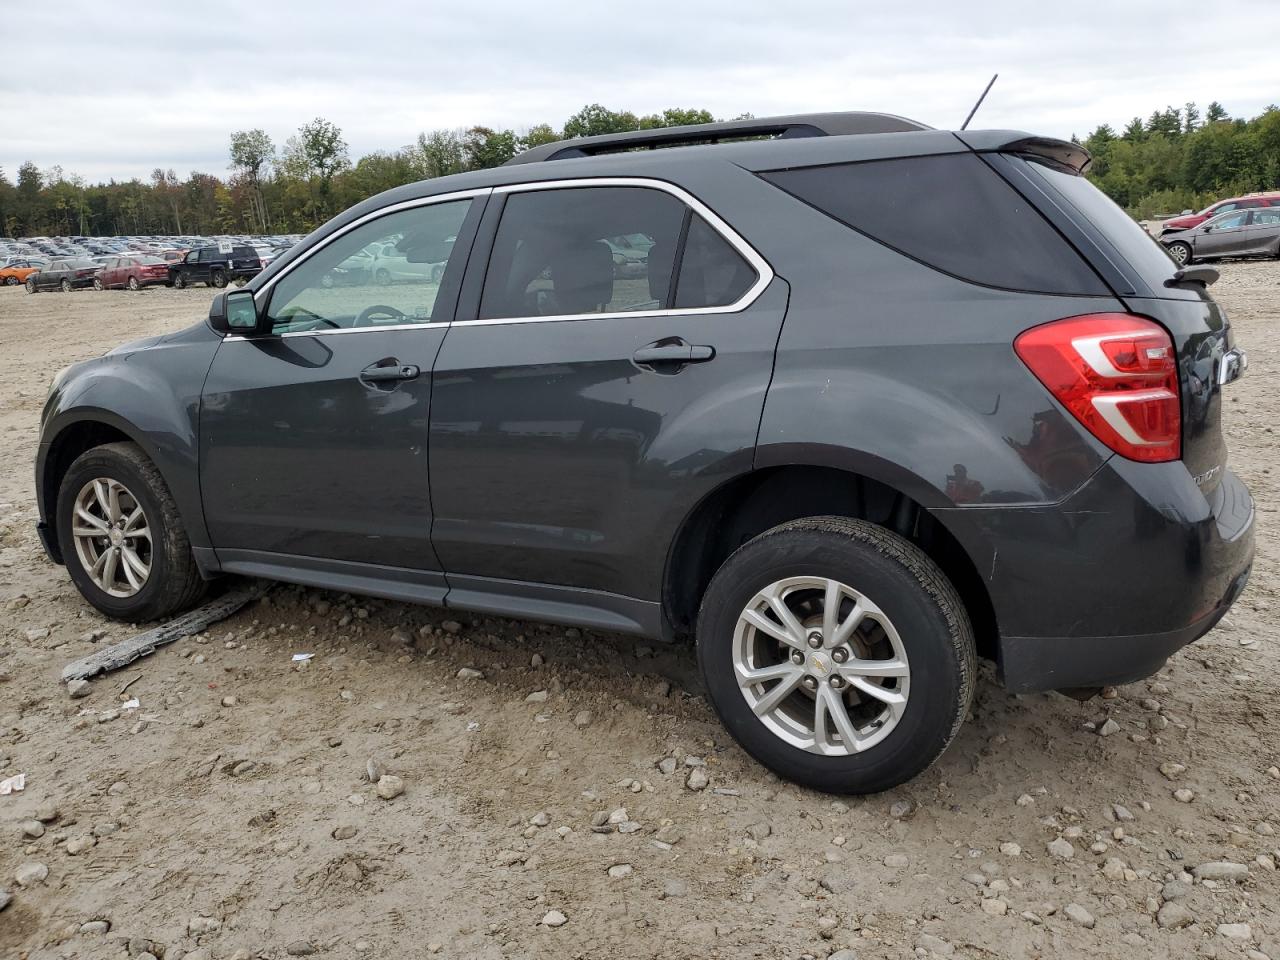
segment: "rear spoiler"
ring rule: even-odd
[[[1070,168],[1079,173],[1084,173],[1092,161],[1090,154],[1078,143],[1031,135],[1020,131],[980,131],[958,131],[954,135],[976,152],[993,152],[1036,156]]]

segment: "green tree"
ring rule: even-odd
[[[668,108],[660,114],[650,115],[640,118],[638,125],[640,129],[650,129],[679,126],[703,124],[715,122],[714,116],[708,110],[693,108],[686,109],[680,108]]]
[[[419,171],[424,178],[434,178],[463,172],[466,168],[466,162],[462,130],[436,130],[418,135],[417,146]]]
[[[266,132],[260,129],[233,132],[230,139],[230,151],[231,169],[237,170],[248,181],[254,204],[254,216],[264,232],[270,228],[261,182],[263,174],[275,158],[275,146]]]
[[[1212,101],[1207,108],[1205,116],[1205,124],[1213,124],[1229,120],[1230,116],[1226,111],[1222,104],[1217,101]]]
[[[473,169],[484,169],[499,166],[514,157],[518,149],[518,141],[513,131],[508,130],[496,131],[488,127],[478,126],[468,130],[463,142],[463,149],[468,168]]]
[[[632,131],[639,128],[639,122],[635,114],[628,111],[614,112],[597,103],[587,105],[567,120],[564,129],[564,138],[568,139]]]

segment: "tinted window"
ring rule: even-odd
[[[472,201],[462,200],[412,208],[380,217],[342,235],[282,277],[273,289],[268,310],[274,332],[286,332],[397,325],[432,321],[438,291],[446,270],[461,270],[461,264],[452,258],[453,247]],[[381,251],[376,258],[366,254],[366,246]]]
[[[729,305],[741,298],[756,280],[757,274],[728,241],[701,218],[695,215],[689,226],[676,290],[674,307],[688,309]]]
[[[1273,209],[1265,209],[1254,212],[1252,223],[1255,225],[1274,225],[1280,222],[1280,209],[1271,208]]]
[[[978,157],[969,153],[794,169],[763,174],[764,178],[841,222],[921,262],[959,278],[988,286],[1041,292],[1099,294],[1107,292],[1096,275],[1036,210]]]
[[[1178,266],[1154,238],[1109,198],[1083,176],[1069,169],[1027,158],[1027,167],[1101,232],[1144,281],[1156,289],[1161,289],[1164,280],[1172,278]]]
[[[1204,225],[1206,227],[1211,227],[1217,230],[1241,227],[1245,225],[1249,215],[1247,210],[1243,210],[1239,212],[1217,218]]]
[[[668,306],[672,269],[686,210],[685,204],[664,191],[636,187],[550,189],[512,194],[507,198],[485,280],[479,317],[486,319],[657,310]]]

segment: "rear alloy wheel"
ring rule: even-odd
[[[375,282],[381,286],[387,286],[391,284],[392,280],[391,274],[384,268],[379,268],[375,274]]]
[[[133,291],[137,291],[140,289],[140,285],[136,277],[129,277],[127,285],[129,290]]]
[[[1190,263],[1192,258],[1192,252],[1190,246],[1184,242],[1178,241],[1169,244],[1167,248],[1170,254],[1177,263],[1184,266]]]
[[[16,285],[21,281],[15,276],[12,275],[5,278],[5,285]]]
[[[95,277],[93,281],[93,287],[95,291],[103,291],[105,287],[101,278]]]
[[[227,279],[225,273],[220,270],[211,271],[209,285],[218,288],[224,288],[227,284]]]
[[[870,522],[837,517],[816,517],[781,525],[749,541],[726,561],[707,588],[698,622],[698,660],[711,700],[729,732],[752,755],[781,776],[814,789],[840,793],[871,793],[891,788],[922,772],[941,754],[959,728],[972,698],[976,654],[967,614],[953,587],[931,559],[910,542]]]
[[[114,443],[88,450],[73,463],[61,482],[56,509],[56,529],[63,558],[74,583],[90,604],[109,616],[135,622],[162,618],[190,606],[203,593],[204,583],[197,570],[188,538],[166,484],[150,460],[133,443]]]
[[[73,288],[70,279],[63,278],[60,285],[62,292],[67,293],[71,292]]]
[[[38,288],[34,279],[30,278],[25,283],[26,292],[29,294],[34,294],[38,292]]]

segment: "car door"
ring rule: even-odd
[[[1243,252],[1252,255],[1264,255],[1276,252],[1276,239],[1280,234],[1280,207],[1262,207],[1252,211],[1247,231],[1247,244]]]
[[[432,366],[453,312],[466,257],[483,202],[483,195],[415,201],[372,213],[328,235],[256,293],[271,331],[261,336],[224,338],[210,369],[202,397],[200,476],[206,523],[223,569],[269,571],[288,580],[288,569],[302,565],[346,576],[403,577],[403,571],[426,572],[410,579],[422,587],[421,600],[441,600],[444,581],[430,543],[431,511],[426,443]],[[395,234],[410,257],[432,256],[449,264],[440,283],[405,283],[392,289],[325,285],[323,280],[333,268],[369,242]]]
[[[1249,214],[1248,210],[1238,210],[1216,217],[1196,229],[1193,239],[1196,257],[1214,257],[1232,255],[1242,248],[1247,242],[1246,230]]]
[[[496,191],[480,235],[495,235],[489,255],[472,257],[488,271],[470,270],[459,318],[450,328],[435,367],[430,443],[435,517],[433,541],[451,583],[450,601],[476,609],[528,611],[503,597],[531,594],[529,584],[552,585],[532,592],[546,600],[618,607],[600,593],[657,605],[665,556],[675,528],[703,495],[749,468],[788,293],[765,262],[715,214],[679,188],[655,181],[628,179],[523,185]],[[642,234],[648,247],[643,266],[616,268],[608,238]]]

